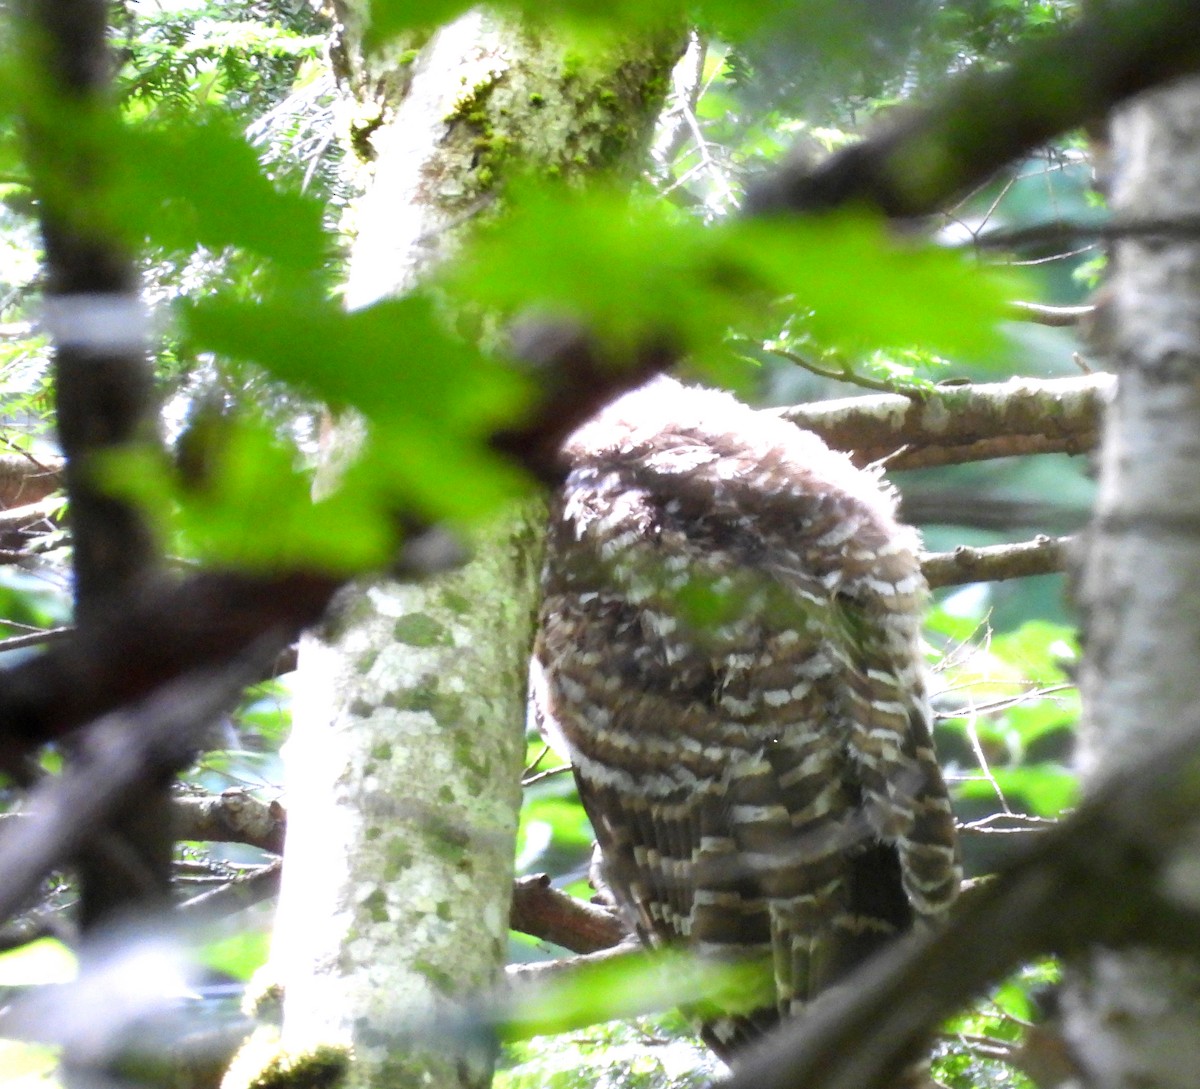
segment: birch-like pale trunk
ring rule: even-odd
[[[1182,724],[1195,722],[1200,692],[1200,240],[1185,234],[1118,242],[1114,247],[1106,301],[1098,323],[1099,345],[1120,376],[1102,443],[1100,487],[1080,594],[1085,611],[1086,657],[1081,678],[1086,710],[1083,750],[1085,783],[1110,775]],[[1200,934],[1195,957],[1167,956],[1147,950],[1096,950],[1071,967],[1063,994],[1064,1034],[1087,1089],[1192,1089],[1200,1076]],[[1120,112],[1113,122],[1113,211],[1129,220],[1200,217],[1200,81],[1193,80],[1143,98]],[[1174,890],[1195,901],[1195,888]]]
[[[292,735],[285,750],[290,828],[271,968],[284,989],[283,1046],[294,1054],[324,1043],[353,1045],[351,1085],[453,1087],[487,1085],[492,1070],[489,1050],[459,1031],[498,983],[505,954],[524,737],[526,671],[533,630],[542,530],[540,514],[527,511],[472,541],[475,559],[462,569],[418,585],[378,580],[348,593],[328,625],[303,645]],[[359,150],[368,132],[372,161],[364,193],[351,214],[356,231],[346,289],[352,307],[409,289],[423,270],[453,247],[457,232],[475,213],[492,208],[505,175],[530,167],[559,176],[633,166],[647,146],[683,38],[624,44],[601,57],[580,59],[546,32],[531,33],[477,11],[438,31],[418,53],[396,51],[390,69],[366,62],[356,43],[356,9],[344,10],[340,62],[353,94]]]

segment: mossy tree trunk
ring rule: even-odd
[[[346,594],[330,624],[302,649],[293,734],[286,750],[290,818],[284,880],[272,963],[284,991],[283,1047],[296,1054],[323,1043],[353,1045],[352,1085],[480,1086],[491,1078],[491,1054],[460,1030],[499,980],[505,952],[525,718],[525,678],[536,600],[542,526],[537,511],[525,511],[472,541],[475,557],[466,567],[419,585],[377,581]],[[351,212],[356,230],[346,293],[353,307],[408,289],[427,266],[452,248],[459,228],[480,211],[495,209],[504,179],[518,172],[563,176],[636,169],[648,143],[684,34],[630,43],[584,59],[554,39],[473,11],[411,50],[392,49],[389,61],[365,59],[358,44],[359,11],[346,6],[336,56],[347,90],[351,144],[363,159],[364,193]]]

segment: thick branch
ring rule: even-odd
[[[255,673],[244,663],[183,677],[140,706],[98,720],[76,741],[76,760],[61,776],[48,780],[32,792],[28,804],[30,818],[8,825],[0,842],[0,872],[6,876],[0,891],[0,919],[11,916],[33,895],[45,874],[86,844],[115,811],[149,784],[187,764],[201,731],[216,715],[228,711]]]
[[[954,82],[944,97],[930,108],[906,114],[888,129],[833,156],[812,171],[797,166],[772,173],[748,193],[748,212],[817,212],[850,205],[870,205],[897,219],[930,214],[1027,151],[1061,133],[1106,115],[1117,102],[1200,68],[1200,37],[1195,34],[1200,8],[1196,0],[1142,0],[1138,3],[1090,5],[1087,16],[1066,31],[1020,50],[1005,69],[985,73],[976,68]]]
[[[977,548],[961,546],[947,553],[927,553],[922,556],[922,569],[931,588],[985,581],[994,581],[1060,572],[1066,568],[1074,542],[1073,538],[1040,536],[1031,541]]]
[[[40,457],[18,453],[0,455],[0,509],[36,503],[62,487],[63,459],[58,457]]]
[[[510,923],[513,929],[556,944],[577,953],[586,954],[609,948],[626,939],[629,935],[616,913],[602,907],[588,903],[551,887],[549,875],[540,874],[518,879],[515,883]]]
[[[14,771],[28,750],[59,737],[94,718],[146,697],[161,685],[192,670],[221,664],[265,640],[281,651],[305,627],[318,621],[341,581],[332,577],[302,573],[269,578],[222,572],[199,574],[181,583],[157,582],[142,587],[92,631],[79,631],[51,646],[41,655],[0,674],[0,765]]]
[[[172,808],[174,839],[241,843],[282,855],[286,830],[286,815],[279,801],[263,802],[242,789],[233,788],[216,795],[199,795],[176,797]]]
[[[885,462],[889,470],[920,468],[1010,456],[1059,452],[1078,454],[1093,448],[1097,441],[1102,411],[1116,380],[1105,373],[1052,380],[1014,379],[1004,383],[939,387],[919,399],[896,395],[866,396],[779,409],[782,416],[820,435],[833,447],[850,452],[859,465]]]

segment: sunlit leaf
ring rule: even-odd
[[[1044,763],[1025,766],[992,768],[991,772],[1004,797],[1016,808],[1035,816],[1057,817],[1077,802],[1079,795],[1079,783],[1077,777],[1065,767],[1055,764]],[[959,783],[955,792],[963,799],[996,799],[995,788],[987,781],[981,779]]]
[[[708,227],[660,202],[633,200],[607,189],[581,194],[543,188],[517,191],[515,212],[475,240],[442,279],[459,298],[506,312],[530,310],[583,322],[620,359],[641,343],[664,343],[703,359],[717,353],[727,332],[743,323],[752,326],[786,299],[820,345],[856,351],[920,343],[926,351],[979,356],[999,346],[998,326],[1008,283],[966,264],[959,255],[933,247],[897,241],[878,220],[861,216],[779,221],[733,220]]]
[[[146,451],[130,450],[108,454],[100,469],[110,490],[138,501],[160,526],[174,550],[211,564],[258,570],[314,569],[346,574],[369,570],[385,564],[396,548],[395,529],[378,494],[339,490],[325,500],[313,503],[309,475],[297,468],[295,452],[284,448],[266,426],[241,419],[226,432],[221,447],[212,452],[213,467],[202,487],[187,487],[170,465]]]
[[[266,963],[270,945],[270,932],[265,930],[244,929],[232,933],[204,945],[199,952],[199,959],[208,968],[244,981],[249,980],[253,973]]]
[[[0,954],[0,987],[15,987],[69,982],[75,979],[78,965],[76,956],[62,941],[50,938],[43,938]]]
[[[525,994],[507,1013],[498,1030],[503,1039],[519,1039],[533,1035],[561,1032],[598,1022],[682,1006],[712,1016],[718,1011],[747,1011],[774,1002],[775,984],[768,960],[756,960],[738,964],[711,964],[685,953],[656,951],[636,953],[610,960],[584,963],[542,985],[536,994]]]

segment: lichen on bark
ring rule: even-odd
[[[1078,595],[1085,612],[1086,654],[1080,680],[1086,706],[1081,736],[1085,785],[1119,773],[1122,765],[1192,721],[1200,698],[1200,677],[1194,665],[1200,641],[1200,534],[1200,391],[1200,244],[1194,238],[1165,236],[1118,241],[1096,329],[1102,338],[1097,347],[1118,372],[1117,393],[1108,414],[1102,446],[1100,486]],[[1154,952],[1155,935],[1147,934],[1145,948],[1096,949],[1072,962],[1062,996],[1064,1034],[1087,1089],[1186,1089],[1194,1084],[1200,1061],[1200,940],[1193,956]],[[1184,221],[1200,213],[1200,81],[1193,79],[1147,96],[1120,110],[1113,127],[1115,173],[1112,203],[1118,217]],[[1177,861],[1195,865],[1200,824]]]
[[[304,1051],[319,1042],[353,1047],[350,1085],[483,1086],[490,1076],[492,1055],[477,1015],[499,979],[505,948],[523,745],[525,679],[534,619],[542,519],[528,508],[474,535],[472,561],[462,569],[416,585],[375,580],[348,592],[327,628],[302,646],[293,735],[287,746],[289,821],[287,854],[272,963],[284,986],[283,1046]],[[603,169],[631,171],[647,143],[685,32],[575,58],[545,30],[534,33],[476,11],[437,31],[415,57],[400,51],[404,77],[388,81],[363,58],[350,55],[342,66],[380,121],[359,138],[370,142],[364,193],[351,214],[356,233],[345,290],[354,308],[411,289],[420,274],[452,249],[461,229],[474,215],[496,209],[506,177],[522,171],[573,176]],[[342,446],[353,456],[352,426]]]

